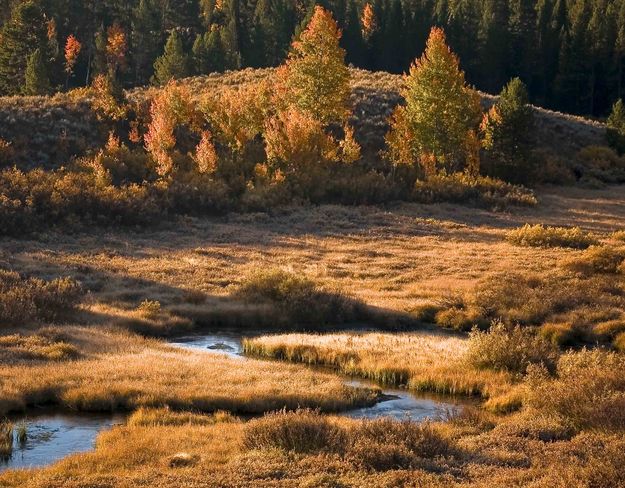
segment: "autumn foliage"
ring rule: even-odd
[[[186,88],[178,86],[171,81],[153,100],[150,109],[151,120],[145,138],[145,148],[157,164],[157,173],[161,176],[170,176],[175,169],[173,157],[176,145],[175,129],[180,125],[190,122],[193,117],[195,109],[189,92]]]
[[[402,93],[406,101],[405,106],[399,106],[393,115],[391,122],[391,130],[387,137],[391,159],[396,163],[415,165],[420,166],[424,176],[428,176],[434,171],[451,173],[464,170],[469,166],[474,174],[477,163],[475,136],[481,113],[479,94],[466,84],[464,74],[460,69],[458,59],[447,46],[443,29],[433,28],[430,34],[424,54],[414,63],[405,79],[405,85]]]
[[[310,22],[299,38],[293,42],[292,49],[285,65],[280,68],[278,76],[279,96],[290,105],[308,113],[323,124],[335,123],[344,124],[349,113],[349,72],[344,60],[345,52],[339,45],[341,34],[337,24],[329,11],[317,6]]]
[[[74,35],[71,35],[67,38],[64,53],[65,57],[65,70],[68,75],[72,73],[77,60],[82,48],[82,45]]]

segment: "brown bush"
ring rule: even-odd
[[[321,452],[340,452],[344,450],[347,439],[344,431],[328,418],[310,410],[299,410],[294,412],[278,412],[267,414],[263,418],[251,421],[245,426],[243,444],[248,449],[278,449],[300,453]]]
[[[455,173],[450,175],[434,175],[425,180],[418,180],[415,184],[412,195],[413,200],[424,203],[449,202],[463,203],[483,207],[498,209],[505,208],[509,206],[533,206],[538,203],[532,191],[520,186],[512,185],[496,179],[481,176],[477,177],[470,176],[463,173]]]
[[[585,350],[563,354],[558,361],[555,378],[549,377],[538,368],[533,368],[528,376],[527,406],[539,412],[564,419],[577,429],[596,429],[621,431],[625,430],[625,377],[622,373],[625,367],[625,356],[616,353],[597,350]]]
[[[280,270],[270,270],[256,273],[248,277],[234,293],[235,297],[247,301],[273,304],[284,316],[284,322],[299,325],[307,324],[314,325],[337,324],[367,318],[368,314],[364,304],[335,290],[325,290],[309,279],[295,274]]]
[[[524,374],[530,365],[539,364],[550,370],[554,370],[558,355],[558,349],[549,342],[536,334],[534,330],[517,326],[507,326],[500,322],[495,322],[488,331],[484,332],[475,329],[470,333],[469,346],[466,356],[468,363],[474,367],[508,371],[519,374]]]
[[[46,281],[34,278],[25,278],[14,272],[4,270],[0,270],[0,324],[9,325],[18,325],[33,320],[53,321],[68,317],[75,309],[82,295],[82,289],[77,282],[69,278],[60,278],[50,281]]]

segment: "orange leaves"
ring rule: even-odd
[[[68,74],[72,73],[77,60],[82,48],[82,45],[74,35],[70,35],[67,39],[64,52],[65,56],[65,70]]]
[[[177,86],[171,81],[167,86],[163,88],[153,100],[150,108],[151,120],[148,130],[144,138],[146,150],[150,153],[157,165],[156,170],[160,176],[170,175],[174,168],[174,162],[172,156],[176,144],[175,131],[177,125],[192,121],[195,109],[191,101],[191,95],[186,88]]]
[[[205,174],[213,174],[217,168],[218,158],[215,147],[212,142],[212,134],[208,131],[204,131],[199,144],[198,144],[194,158],[199,172]]]
[[[216,137],[232,151],[240,151],[263,130],[264,122],[271,102],[270,87],[266,82],[243,85],[238,88],[229,87],[222,90],[215,95],[208,96],[202,101],[201,108],[215,132]]]
[[[364,39],[368,39],[377,28],[377,25],[374,11],[370,3],[365,4],[361,18],[362,34]]]
[[[111,71],[114,72],[125,67],[126,63],[127,40],[125,32],[119,24],[115,23],[107,29],[107,39],[106,52],[107,62]]]
[[[284,163],[292,171],[306,171],[306,168],[324,161],[335,161],[338,157],[338,148],[335,140],[325,133],[320,122],[309,115],[296,109],[288,109],[269,119],[265,126],[265,138],[267,158],[272,163]]]

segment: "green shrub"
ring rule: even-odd
[[[495,322],[488,331],[483,332],[475,329],[470,333],[469,346],[466,356],[467,362],[474,367],[508,371],[519,374],[524,374],[529,366],[535,364],[540,364],[551,370],[555,369],[555,364],[558,357],[558,348],[537,335],[533,330],[519,326],[509,327],[500,322]]]
[[[487,177],[472,177],[463,173],[455,173],[450,175],[434,175],[425,180],[418,180],[415,184],[412,196],[413,200],[422,203],[450,202],[468,204],[483,207],[499,209],[511,206],[533,206],[537,204],[537,200],[532,191],[520,186],[514,185],[495,179]]]
[[[53,321],[68,317],[75,309],[83,293],[80,285],[75,281],[69,278],[60,278],[49,281],[33,278],[25,278],[14,272],[4,270],[0,270],[0,325],[20,325],[32,320],[38,320]]]
[[[301,453],[322,452],[340,452],[344,450],[347,438],[344,431],[328,418],[314,411],[308,410],[300,410],[293,412],[277,412],[268,414],[261,418],[251,421],[245,426],[243,444],[248,449],[277,449]]]
[[[270,270],[258,272],[248,277],[234,293],[235,297],[250,302],[270,303],[279,309],[284,315],[284,321],[299,325],[323,325],[333,323],[342,323],[355,321],[367,317],[367,312],[364,304],[337,291],[331,290],[325,290],[309,279],[292,273],[280,270]]]
[[[520,246],[541,247],[565,247],[579,249],[585,249],[597,242],[593,236],[583,231],[578,227],[567,228],[561,227],[550,227],[539,224],[533,225],[527,224],[522,227],[507,232],[506,237],[507,241]]]

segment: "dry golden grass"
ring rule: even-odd
[[[543,273],[554,268],[564,257],[576,256],[580,251],[566,249],[521,247],[505,242],[505,231],[528,222],[555,226],[576,225],[588,232],[605,235],[621,228],[625,217],[625,202],[618,187],[602,190],[566,189],[540,193],[540,208],[517,210],[511,215],[447,205],[400,204],[389,211],[375,207],[351,207],[327,206],[287,209],[273,216],[265,214],[232,215],[223,219],[185,219],[164,228],[138,232],[111,230],[79,235],[44,234],[37,240],[1,240],[0,260],[12,268],[48,278],[69,274],[80,280],[93,297],[89,307],[105,321],[109,319],[101,307],[111,307],[131,315],[143,300],[158,300],[165,311],[172,308],[213,315],[219,308],[228,311],[221,316],[236,314],[229,295],[244,279],[261,269],[276,268],[291,270],[382,309],[410,313],[423,304],[437,301],[442,296],[471,290],[479,280],[502,272]]]
[[[450,394],[479,395],[486,397],[495,397],[508,391],[512,385],[512,376],[508,373],[474,369],[464,360],[468,345],[466,339],[434,333],[419,332],[402,334],[358,333],[326,334],[293,334],[265,336],[245,340],[244,347],[248,354],[310,364],[320,364],[336,367],[343,373],[370,379],[395,386],[403,385],[415,390]]]
[[[122,333],[108,332],[109,342],[120,341],[108,351],[93,351],[83,359],[60,362],[0,363],[0,415],[21,410],[32,405],[49,403],[63,407],[88,411],[129,410],[144,406],[165,406],[210,411],[225,410],[242,413],[258,413],[284,408],[292,409],[306,406],[327,411],[336,411],[373,402],[376,396],[374,391],[348,387],[336,376],[314,372],[302,367],[272,364],[259,361],[250,361],[243,363],[239,360],[208,353],[185,351]],[[91,334],[90,330],[82,329],[82,341]],[[96,337],[101,337],[102,332],[96,331]]]
[[[257,421],[248,427],[243,422],[217,423],[209,425],[159,426],[120,426],[99,436],[96,451],[71,456],[50,467],[36,470],[11,471],[0,474],[0,485],[4,488],[40,488],[171,487],[188,488],[211,487],[392,487],[443,487],[502,488],[512,486],[530,486],[534,488],[570,487],[577,488],[623,486],[622,466],[625,439],[618,435],[585,433],[573,438],[558,422],[544,417],[527,419],[520,415],[495,428],[480,426],[475,419],[423,427],[387,421],[358,421],[342,418],[322,418],[323,426],[315,427],[314,419],[286,415]],[[291,443],[275,449],[270,446],[276,441],[270,434],[289,435],[317,428],[327,432],[329,428],[340,434],[338,444],[316,446],[304,453],[289,451]],[[246,430],[256,431],[263,430],[262,439],[269,438],[269,443],[250,444]],[[436,447],[442,456],[431,458],[435,451],[419,452],[422,446]],[[338,452],[331,449],[346,445]]]
[[[174,414],[144,412],[140,425],[122,426],[100,436],[96,452],[72,456],[48,469],[0,475],[0,486],[33,488],[255,486],[386,486],[555,487],[564,478],[568,487],[619,486],[621,434],[584,434],[567,441],[568,429],[546,414],[531,421],[526,412],[493,421],[442,425],[463,453],[454,462],[435,464],[434,469],[368,470],[328,453],[288,454],[277,451],[244,449],[242,423],[207,423],[197,410],[252,412],[306,405],[332,411],[368,399],[344,386],[340,378],[296,365],[229,359],[200,352],[181,351],[109,326],[118,325],[150,335],[164,335],[189,327],[189,320],[208,325],[236,325],[248,329],[272,323],[271,311],[261,306],[233,301],[231,295],[246,278],[265,268],[290,270],[386,311],[410,314],[422,313],[423,306],[472,291],[480,281],[511,270],[524,275],[546,276],[567,259],[584,258],[583,251],[560,248],[517,247],[505,241],[506,231],[528,222],[554,226],[576,226],[614,244],[625,217],[625,201],[620,188],[593,190],[576,189],[539,191],[541,206],[506,214],[446,205],[400,204],[392,208],[327,206],[283,209],[273,214],[232,215],[218,219],[183,219],[160,228],[140,231],[100,230],[80,235],[40,234],[37,239],[0,240],[0,266],[48,279],[70,274],[90,292],[77,320],[90,326],[59,325],[48,340],[70,344],[80,353],[77,360],[49,361],[33,357],[16,364],[0,358],[0,413],[50,399],[56,404],[85,409],[160,407],[169,403]],[[460,360],[467,343],[461,337],[423,333],[394,335],[372,333],[368,341],[364,335],[310,336],[319,349],[301,348],[302,361],[333,363],[362,376],[409,378],[414,387],[480,393],[490,397],[489,406],[502,412],[519,401],[524,385],[515,384],[507,373],[473,369]],[[597,319],[596,330],[625,350],[625,339],[617,316]],[[36,340],[37,328],[4,329],[6,335],[20,334],[2,352]],[[562,377],[552,384],[564,391],[569,385]],[[159,301],[162,308],[140,305],[144,300]],[[561,408],[556,397],[550,404],[554,412]],[[540,439],[556,437],[563,440],[547,444]],[[178,416],[177,409],[195,410]],[[580,420],[576,425],[594,425]]]

